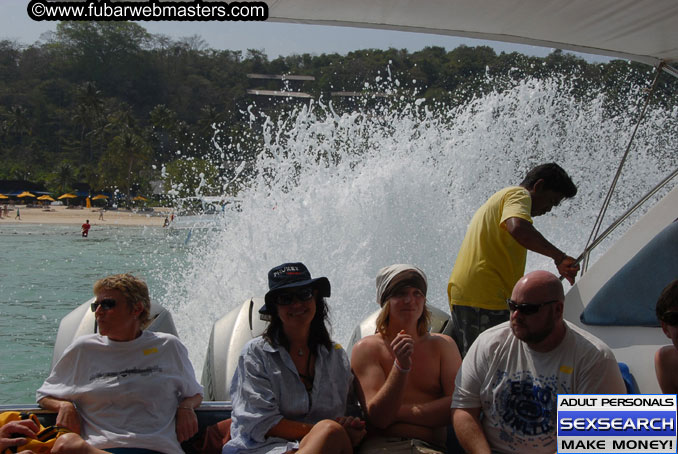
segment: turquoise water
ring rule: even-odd
[[[144,278],[148,283],[152,299],[162,301],[166,296],[166,283],[175,263],[181,263],[196,243],[195,235],[186,243],[187,232],[151,227],[97,227],[87,239],[80,237],[78,226],[31,225],[0,225],[0,242],[2,253],[0,263],[0,403],[34,403],[34,393],[48,374],[52,357],[52,347],[61,318],[92,296],[92,286],[95,280],[108,274],[130,272]]]

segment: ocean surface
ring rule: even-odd
[[[2,248],[0,263],[0,403],[34,403],[34,393],[49,373],[52,357],[52,348],[61,318],[92,297],[92,285],[99,278],[109,274],[129,272],[146,279],[153,300],[164,300],[167,295],[164,284],[170,269],[177,263],[182,263],[199,235],[193,235],[187,242],[188,230],[172,230],[155,227],[94,227],[87,238],[81,238],[78,226],[42,225],[16,225],[0,224],[0,244]]]

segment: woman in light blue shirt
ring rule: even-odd
[[[326,277],[312,279],[308,269],[301,263],[286,263],[271,269],[268,274],[269,288],[261,313],[269,315],[271,320],[263,336],[252,340],[243,348],[231,386],[230,393],[233,404],[231,433],[232,439],[224,446],[223,453],[272,454],[295,453],[350,454],[365,435],[364,421],[346,414],[353,378],[347,356],[342,347],[331,340],[326,325],[328,313],[325,297],[330,297],[330,284]]]

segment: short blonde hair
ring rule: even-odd
[[[103,290],[115,290],[120,291],[125,297],[131,309],[137,301],[142,303],[142,311],[139,316],[142,329],[146,327],[151,321],[150,314],[151,304],[147,284],[142,280],[130,274],[115,274],[103,278],[96,281],[93,287],[93,291],[95,295]]]
[[[385,302],[376,320],[376,331],[385,336],[390,320],[390,297]],[[431,320],[431,313],[426,303],[425,303],[422,313],[417,322],[417,333],[420,337],[429,331]]]

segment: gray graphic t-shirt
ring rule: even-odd
[[[560,345],[550,352],[542,353],[531,350],[526,344],[513,336],[510,326],[508,321],[486,331],[474,342],[464,360],[455,382],[455,389],[452,408],[481,408],[483,412],[482,424],[485,435],[493,451],[498,453],[553,454],[556,450],[556,411],[558,394],[568,394],[625,393],[625,388],[614,355],[604,343],[590,334],[566,322],[567,330],[566,335]]]

